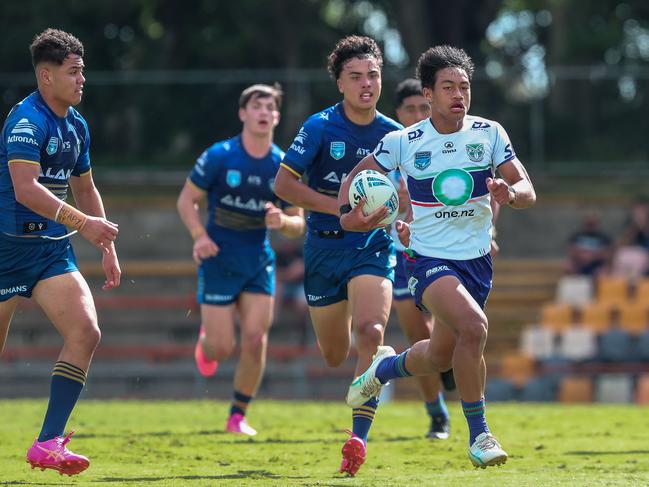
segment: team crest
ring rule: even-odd
[[[46,151],[48,155],[52,155],[56,153],[58,149],[59,143],[59,139],[55,137],[51,137],[49,140],[48,145],[47,143]]]
[[[474,162],[479,162],[483,160],[484,156],[484,143],[477,143],[475,144],[466,144],[466,149],[469,159]]]
[[[233,188],[239,186],[241,183],[241,175],[240,171],[234,170],[228,170],[226,174],[226,182],[229,186]]]
[[[430,166],[431,162],[431,155],[432,155],[431,151],[424,151],[415,153],[414,165],[417,170],[423,170]]]
[[[330,145],[330,154],[332,158],[336,160],[340,160],[345,154],[345,142],[341,141],[333,141]]]

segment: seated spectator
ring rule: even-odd
[[[582,275],[595,276],[607,272],[612,252],[612,244],[611,240],[599,227],[599,214],[594,211],[589,211],[584,216],[581,228],[571,236],[569,243],[568,256],[564,265],[564,269],[566,273],[574,275]]]
[[[641,200],[636,201],[633,205],[630,217],[617,242],[613,265],[613,273],[634,279],[644,275],[649,275],[649,200]]]

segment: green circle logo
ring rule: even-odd
[[[443,171],[436,176],[432,184],[433,195],[442,203],[448,206],[458,206],[466,203],[471,196],[474,186],[474,181],[470,174],[464,170],[455,168]]]

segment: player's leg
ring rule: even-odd
[[[243,292],[240,296],[237,305],[239,313],[241,336],[240,335],[241,351],[234,378],[234,396],[226,429],[231,432],[246,434],[252,436],[256,434],[255,430],[247,424],[245,417],[247,409],[255,395],[262,378],[265,367],[268,338],[268,332],[272,323],[274,298],[268,294]]]
[[[425,407],[430,419],[430,425],[427,437],[433,439],[447,439],[450,432],[449,416],[442,391],[440,376],[436,374],[416,377],[420,393],[425,403]],[[433,320],[431,316],[424,313],[417,308],[412,298],[399,299],[395,298],[393,303],[400,326],[411,345],[419,341],[432,338]]]
[[[310,306],[309,311],[318,346],[325,361],[329,367],[337,367],[343,363],[349,354],[351,343],[351,317],[349,311],[348,301],[345,300],[324,306]]]
[[[7,337],[10,324],[18,302],[18,298],[19,297],[15,296],[5,301],[0,301],[0,355],[2,354]]]
[[[84,278],[77,271],[53,276],[40,281],[33,290],[33,298],[46,314],[63,338],[64,344],[53,369],[48,407],[40,434],[28,453],[28,460],[34,467],[51,468],[70,475],[78,473],[90,466],[87,458],[70,452],[65,446],[71,436],[63,437],[65,426],[83,388],[90,362],[101,336],[97,322],[97,317],[91,292]]]

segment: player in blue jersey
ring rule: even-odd
[[[396,255],[395,278],[393,292],[393,306],[395,310],[401,327],[411,345],[430,336],[430,331],[433,326],[432,318],[417,308],[408,288],[408,280],[406,268],[408,264],[406,249],[399,241],[394,224],[391,231],[396,249]],[[424,400],[426,410],[430,418],[430,426],[426,436],[432,439],[448,439],[450,431],[449,415],[441,388],[442,384],[438,374],[416,377],[421,396]],[[406,128],[422,120],[429,118],[431,114],[431,109],[428,101],[423,94],[420,80],[409,78],[398,84],[395,94],[397,120]],[[411,219],[410,202],[405,184],[398,171],[394,171],[398,181],[400,208],[401,212],[399,217],[408,223]],[[447,371],[448,376],[452,379],[452,371]]]
[[[496,122],[468,114],[471,98],[470,83],[474,68],[472,60],[463,50],[448,46],[437,46],[423,53],[418,62],[418,72],[426,97],[431,103],[431,118],[383,138],[373,153],[358,164],[341,186],[338,203],[347,204],[349,182],[359,170],[372,169],[385,173],[398,168],[405,177],[413,210],[413,223],[397,222],[400,239],[409,245],[409,254],[413,261],[408,284],[417,305],[433,314],[438,325],[433,328],[429,339],[420,341],[398,356],[391,347],[379,347],[371,366],[350,385],[346,401],[353,408],[379,393],[382,386],[391,378],[427,375],[452,367],[469,428],[469,457],[473,465],[483,467],[505,463],[507,455],[486,424],[484,394],[486,371],[483,353],[487,335],[488,322],[483,309],[492,284],[492,263],[491,259],[492,221],[491,198],[515,208],[527,208],[534,204],[536,195],[526,170],[516,156],[506,131]],[[352,212],[341,217],[342,228],[353,230],[367,230],[374,227]]]
[[[121,273],[114,245],[118,230],[117,225],[106,220],[102,200],[94,184],[90,168],[88,127],[82,116],[72,107],[81,101],[85,81],[82,44],[75,36],[59,30],[48,29],[35,37],[30,47],[38,89],[14,107],[5,121],[0,140],[0,282],[0,353],[4,345],[11,320],[20,296],[31,297],[43,310],[63,338],[64,343],[52,373],[49,403],[41,431],[26,455],[31,466],[56,470],[63,474],[74,475],[88,468],[90,460],[67,449],[71,434],[64,436],[66,423],[84,386],[91,359],[100,338],[93,298],[87,283],[78,271],[75,256],[68,238],[75,231],[100,249],[106,279],[103,290],[119,287]],[[69,186],[72,190],[77,208],[65,202]]]
[[[246,422],[246,411],[259,386],[265,366],[268,332],[272,322],[275,284],[275,256],[268,239],[268,229],[278,230],[290,237],[301,236],[304,230],[303,209],[295,207],[288,207],[274,195],[275,176],[284,153],[273,141],[274,128],[279,121],[282,94],[280,88],[266,85],[253,85],[243,90],[239,102],[239,117],[243,124],[242,132],[233,138],[214,144],[199,157],[179,196],[177,208],[194,241],[193,258],[199,264],[197,299],[201,306],[201,329],[195,350],[196,366],[205,377],[216,373],[218,363],[231,355],[235,347],[235,320],[238,315],[241,334],[241,352],[234,379],[234,395],[225,431],[252,436],[257,432]],[[208,222],[204,227],[197,207],[206,197],[208,205]]]
[[[341,181],[356,164],[371,151],[384,135],[402,126],[375,110],[381,91],[382,54],[375,41],[367,37],[349,36],[338,42],[328,59],[328,68],[343,98],[341,102],[309,117],[297,134],[283,161],[276,180],[276,192],[281,198],[311,211],[304,249],[305,269],[305,291],[312,321],[322,355],[329,366],[338,367],[348,356],[351,346],[351,330],[355,332],[355,343],[358,354],[356,368],[357,374],[366,369],[377,346],[382,345],[384,330],[390,313],[394,260],[392,240],[384,229],[361,232],[343,232],[339,222],[340,208],[336,200]],[[375,397],[354,408],[352,435],[342,448],[343,459],[340,470],[354,476],[365,460],[366,440],[378,403]],[[382,209],[370,218],[376,223],[386,215]]]

